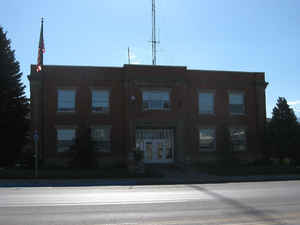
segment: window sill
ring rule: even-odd
[[[247,152],[246,148],[245,150],[233,150],[233,152],[238,152],[236,153],[243,152]]]
[[[96,149],[95,154],[102,154],[109,155],[113,153],[110,151],[97,151]]]
[[[231,116],[246,116],[246,113],[230,113]]]
[[[205,153],[216,152],[216,149],[201,149],[200,148],[199,153]]]
[[[57,151],[56,149],[56,154],[62,155],[63,156],[67,156],[71,154],[71,151],[70,150],[64,151]]]
[[[77,112],[75,111],[56,111],[57,114],[74,114]]]
[[[110,113],[110,111],[91,111],[92,114],[102,114],[106,115]]]
[[[216,114],[214,113],[204,113],[198,112],[198,115],[201,116],[216,116]]]
[[[153,111],[162,111],[167,112],[171,111],[171,109],[143,109],[144,112]]]

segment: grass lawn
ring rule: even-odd
[[[150,167],[151,168],[145,168],[145,174],[130,174],[126,168],[108,168],[89,170],[67,169],[43,169],[39,170],[39,178],[44,179],[91,179],[112,178],[116,179],[121,178],[136,178],[140,177],[149,178],[158,178],[163,177],[159,170],[154,169]],[[203,173],[211,175],[224,176],[240,176],[263,175],[300,175],[300,167],[292,166],[268,165],[238,165],[230,164],[232,165],[212,164],[195,164],[191,167],[200,174]],[[34,178],[34,169],[8,168],[10,169],[0,169],[0,179],[29,179]]]
[[[107,168],[103,169],[86,170],[66,169],[42,169],[38,171],[39,178],[44,179],[90,179],[113,178],[125,178],[148,177],[161,177],[161,175],[151,170],[145,170],[145,174],[130,174],[126,168]],[[8,169],[0,169],[0,179],[29,179],[34,178],[34,169],[20,169],[10,168]]]

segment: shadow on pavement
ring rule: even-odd
[[[263,221],[263,222],[267,222],[271,223],[275,225],[286,225],[286,223],[274,218],[266,213],[262,211],[257,209],[254,207],[248,206],[236,200],[229,198],[217,193],[206,189],[197,185],[187,185],[190,187],[197,190],[202,192],[212,197],[221,201],[226,204],[230,205],[242,211],[242,213],[250,217],[254,217]]]

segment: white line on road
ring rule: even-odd
[[[198,200],[186,199],[180,199],[176,200],[162,200],[142,201],[134,201],[106,202],[75,202],[53,203],[49,203],[45,204],[41,203],[20,203],[22,202],[14,203],[8,203],[5,205],[0,205],[0,208],[13,207],[34,207],[53,206],[78,206],[101,205],[119,205],[138,204],[146,204],[165,203],[175,203],[196,201]]]

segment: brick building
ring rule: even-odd
[[[96,150],[99,162],[103,165],[126,162],[130,150],[134,147],[140,148],[144,153],[146,163],[183,163],[187,161],[205,161],[216,160],[218,156],[224,149],[224,143],[227,129],[231,141],[234,154],[241,159],[251,160],[259,156],[260,150],[260,135],[263,130],[266,115],[265,110],[265,89],[267,85],[264,77],[264,73],[198,70],[190,70],[185,67],[138,65],[125,65],[121,67],[56,66],[45,65],[42,72],[36,72],[36,65],[32,65],[29,77],[30,82],[32,117],[32,127],[38,131],[40,137],[39,148],[41,157],[45,163],[56,163],[67,164],[69,147],[84,129],[90,128],[92,137],[96,143]]]

